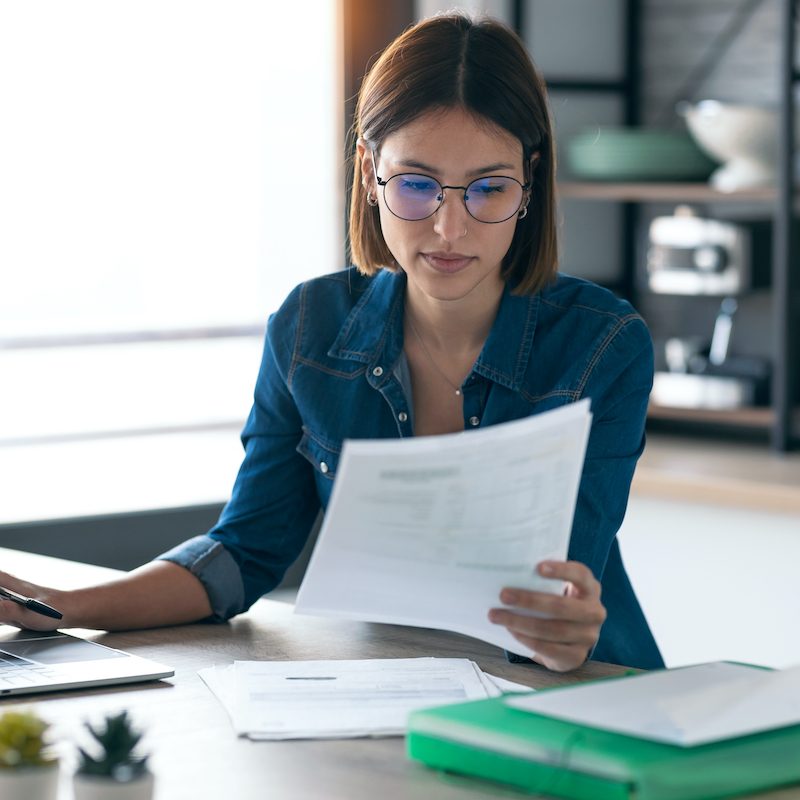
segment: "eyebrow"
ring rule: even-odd
[[[515,165],[503,162],[497,162],[465,173],[468,177],[495,172],[499,170],[513,170]],[[402,160],[398,162],[399,166],[422,170],[423,171],[435,175],[441,174],[435,167],[412,159],[408,160]]]

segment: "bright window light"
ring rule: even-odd
[[[37,337],[260,324],[298,281],[342,267],[342,124],[337,3],[285,3],[248,0],[39,0],[0,3],[0,225],[0,340]]]
[[[242,0],[41,0],[0,3],[0,449],[93,438],[241,426],[250,405],[266,319],[298,282],[343,267],[343,105],[340,2],[288,3]]]

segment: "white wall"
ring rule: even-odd
[[[633,495],[620,535],[623,557],[668,666],[727,659],[781,667],[800,662],[800,515],[768,512],[652,499]]]

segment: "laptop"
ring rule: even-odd
[[[174,675],[174,670],[156,662],[57,631],[41,632],[0,626],[0,697],[86,687],[121,684],[156,680]]]

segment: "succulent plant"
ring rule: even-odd
[[[8,769],[46,766],[56,762],[55,757],[48,753],[44,735],[50,725],[31,711],[8,711],[0,715],[0,769]]]
[[[84,723],[101,750],[98,757],[93,756],[79,746],[80,760],[77,772],[82,775],[107,777],[120,782],[129,782],[142,776],[147,770],[148,756],[135,755],[134,751],[143,734],[134,729],[126,711],[122,711],[118,714],[106,716],[102,726],[93,727],[90,723]]]

